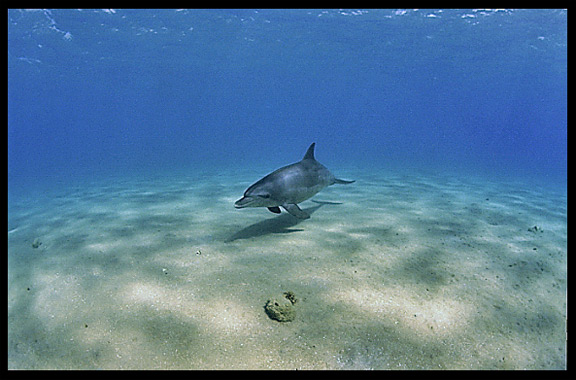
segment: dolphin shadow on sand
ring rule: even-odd
[[[304,219],[300,219],[289,214],[282,214],[277,217],[261,221],[251,225],[235,233],[224,241],[227,243],[237,240],[245,239],[264,236],[269,234],[290,233],[301,231],[304,229],[299,228],[290,228],[299,224],[304,221]],[[324,205],[337,205],[341,202],[313,201],[319,205],[304,209],[308,214],[312,214]]]

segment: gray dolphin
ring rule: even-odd
[[[252,185],[244,192],[244,196],[233,204],[236,208],[257,207],[267,207],[272,213],[281,213],[280,206],[292,215],[300,219],[307,219],[311,216],[297,205],[310,198],[326,187],[335,184],[349,184],[355,182],[338,179],[325,167],[317,161],[314,156],[315,143],[312,143],[301,161],[278,169],[264,177]]]

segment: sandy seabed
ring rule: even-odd
[[[275,215],[264,209],[233,209],[245,189],[267,172],[248,170],[244,172],[197,173],[178,177],[116,179],[83,184],[31,196],[10,197],[8,221],[8,367],[14,369],[521,369],[566,369],[567,251],[567,189],[557,191],[516,181],[492,181],[477,177],[347,170],[337,176],[358,181],[354,185],[328,187],[312,199],[340,204],[305,202],[300,206],[313,215],[303,222],[285,213]],[[270,319],[263,309],[267,301],[290,291],[297,297],[295,320],[282,323]]]

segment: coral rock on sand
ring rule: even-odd
[[[266,313],[270,318],[275,320],[279,322],[289,322],[294,320],[296,315],[295,309],[293,305],[296,301],[295,293],[289,292],[285,292],[283,298],[273,299],[268,300],[264,308]]]

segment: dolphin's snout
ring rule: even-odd
[[[250,202],[250,199],[245,197],[240,198],[242,199],[237,200],[234,204],[235,208],[242,208],[246,206],[246,204]]]

